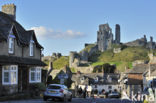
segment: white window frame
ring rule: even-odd
[[[29,69],[29,83],[40,83],[41,81],[41,76],[42,70],[41,72],[41,67],[33,67]],[[34,73],[34,81],[31,79],[32,75],[30,74]],[[34,69],[34,71],[31,70]]]
[[[30,56],[34,56],[34,41],[32,40],[30,40],[29,48],[29,52]]]
[[[16,65],[6,65],[8,66],[3,66],[2,69],[2,85],[11,85],[18,84],[18,66]],[[3,73],[7,72],[9,74],[8,77],[8,82],[5,82],[5,81],[4,78],[5,80],[4,76],[5,74]],[[13,77],[12,79],[11,76],[12,78],[12,72],[13,74],[16,73],[16,75],[14,75],[13,76],[15,76],[15,81],[12,81]],[[6,69],[8,70],[5,70]]]
[[[12,34],[10,34],[8,38],[9,43],[7,44],[9,44],[8,47],[8,53],[13,54],[14,53],[14,49],[15,41],[14,43],[15,39],[15,36]]]

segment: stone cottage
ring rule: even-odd
[[[85,86],[91,87],[92,89],[92,91],[97,90],[99,94],[100,93],[101,93],[102,90],[105,90],[105,92],[108,92],[116,90],[119,92],[121,91],[120,89],[120,85],[118,81],[120,77],[120,74],[112,73],[76,73],[78,74],[73,74],[72,76],[73,86],[77,86],[82,88],[83,90]]]
[[[41,61],[41,52],[44,48],[39,44],[35,35],[35,32],[32,30],[26,31],[16,20],[16,6],[13,4],[10,4],[2,6],[2,12],[0,12],[0,96],[5,95],[22,92],[28,91],[31,84],[37,83],[41,83],[42,81],[42,67],[46,65]]]

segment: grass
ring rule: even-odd
[[[79,52],[85,51],[90,52],[91,48],[95,47],[95,44],[90,44],[87,46],[82,50]]]
[[[76,69],[75,68],[71,68],[71,72],[74,73],[76,73]]]
[[[69,63],[69,57],[65,56],[63,56],[59,58],[53,62],[53,65],[54,69],[61,69],[65,66],[67,65],[68,67]]]
[[[124,48],[121,52],[116,54],[112,52],[114,51],[112,50],[108,50],[104,52],[101,53],[101,52],[94,53],[89,59],[92,63],[92,66],[102,65],[106,63],[113,64],[111,65],[115,64],[117,68],[117,70],[122,71],[126,70],[125,69],[125,67],[132,68],[132,62],[136,60],[149,60],[148,53],[150,52],[149,49],[148,49],[141,47],[126,47],[128,48]]]

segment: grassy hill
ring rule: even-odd
[[[89,62],[93,63],[91,65],[93,66],[102,65],[106,63],[113,64],[115,64],[117,66],[117,70],[122,71],[124,71],[125,67],[132,68],[132,62],[136,60],[143,60],[148,61],[149,59],[148,54],[150,51],[150,50],[143,47],[123,47],[125,46],[121,47],[122,49],[123,50],[119,53],[113,53],[113,48],[112,50],[108,50],[104,52],[99,52],[99,51],[93,54],[89,57]],[[65,65],[69,65],[69,57],[65,56],[64,56],[60,57],[60,58],[53,61],[53,65],[54,69],[60,69],[64,67]],[[88,45],[86,48],[82,49],[89,52],[91,48],[95,46],[94,43],[93,45]],[[49,64],[49,61],[43,61],[47,64]],[[156,51],[151,51],[155,53],[153,54],[156,55]],[[112,47],[118,48],[118,46],[116,47],[115,45]],[[71,67],[72,71],[76,71],[72,68]]]
[[[125,48],[121,51],[122,52],[116,54],[112,52],[114,51],[112,50],[108,50],[104,52],[99,52],[95,53],[91,56],[89,57],[89,61],[91,61],[93,66],[105,64],[104,63],[114,64],[116,65],[118,70],[120,71],[124,71],[124,68],[127,67],[132,68],[132,62],[136,60],[149,60],[148,53],[149,53],[149,49],[148,49],[141,47],[127,47]]]
[[[53,61],[53,68],[56,69],[62,69],[63,67],[67,65],[68,67],[69,63],[69,57],[67,56],[63,56]],[[49,61],[43,61],[48,65],[49,65]]]

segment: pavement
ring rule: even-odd
[[[97,99],[92,98],[88,98],[84,99],[85,98],[74,98],[73,97],[72,102],[67,102],[69,101],[62,102],[57,100],[53,101],[51,100],[47,101],[43,101],[43,99],[37,99],[23,100],[18,100],[10,101],[0,102],[1,103],[143,103],[141,102],[133,102],[128,100],[114,99],[110,99],[96,98]]]

